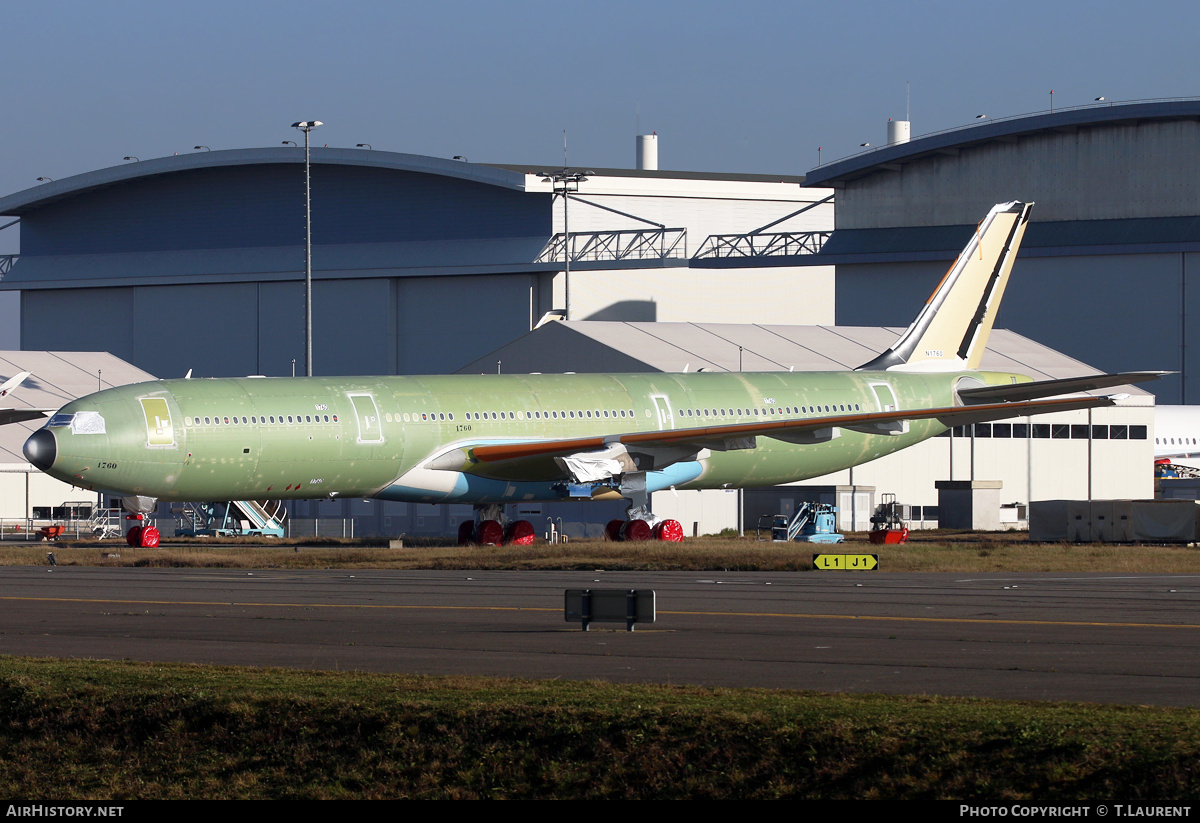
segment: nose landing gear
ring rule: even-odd
[[[140,525],[144,521],[145,515],[137,513],[126,515],[126,521],[135,521],[135,525],[130,528],[126,534],[126,541],[129,546],[135,548],[155,548],[159,546],[160,540],[160,531],[152,525]]]
[[[152,525],[143,525],[148,513],[154,510],[157,501],[153,498],[132,495],[121,498],[121,505],[129,513],[125,516],[126,521],[134,524],[126,534],[126,540],[129,546],[135,548],[155,548],[159,546],[160,536],[159,530]]]

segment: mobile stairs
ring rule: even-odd
[[[83,528],[91,532],[94,538],[99,540],[114,538],[121,536],[122,530],[122,518],[123,512],[119,509],[94,506],[91,511],[90,517],[84,521]]]
[[[1200,469],[1185,465],[1173,463],[1169,458],[1161,458],[1155,461],[1155,479],[1164,479],[1195,478],[1200,477]]]
[[[787,515],[766,515],[760,518],[759,533],[759,540],[763,540],[762,535],[764,519],[770,518],[769,530],[772,542],[842,543],[845,537],[836,531],[836,506],[830,504],[802,502],[790,519]]]
[[[285,531],[286,509],[280,500],[240,501],[197,503],[186,504],[181,517],[181,526],[175,532],[175,536],[257,536],[284,537]]]

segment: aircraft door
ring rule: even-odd
[[[165,398],[161,397],[144,397],[139,399],[146,420],[147,446],[152,447],[170,447],[174,445],[174,433],[169,408]]]
[[[898,405],[890,386],[885,383],[872,383],[871,387],[875,395],[878,405],[879,411],[884,412],[895,411],[898,409]]]
[[[674,429],[674,423],[673,416],[669,399],[666,395],[650,395],[655,407],[658,424],[660,430]]]
[[[358,443],[383,443],[383,434],[378,409],[373,395],[369,393],[348,394],[354,407],[358,430]]]

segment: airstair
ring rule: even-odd
[[[118,509],[103,508],[94,500],[80,500],[78,501],[65,501],[59,506],[53,507],[50,512],[52,520],[62,527],[61,532],[78,536],[89,534],[98,540],[119,536],[122,532],[122,512]]]
[[[181,513],[181,526],[175,532],[176,536],[260,536],[283,537],[285,532],[286,509],[280,500],[251,501],[187,503]]]
[[[806,502],[801,502],[790,519],[785,515],[767,515],[760,519],[759,532],[760,541],[764,518],[770,518],[770,533],[772,542],[841,543],[845,537],[836,531],[836,506],[829,504]]]
[[[83,524],[83,528],[90,531],[96,539],[106,539],[118,537],[122,534],[122,521],[123,513],[121,509],[105,508],[96,506],[92,508],[90,517]]]
[[[1156,479],[1195,478],[1200,477],[1200,470],[1194,467],[1181,464],[1172,463],[1169,459],[1163,459],[1155,462],[1155,475]]]

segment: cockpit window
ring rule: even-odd
[[[59,427],[71,425],[75,415],[72,413],[57,413],[52,416],[47,424],[47,427]]]
[[[93,411],[80,411],[75,414],[71,426],[72,434],[102,434],[106,433],[105,423],[104,419],[99,412]]]

